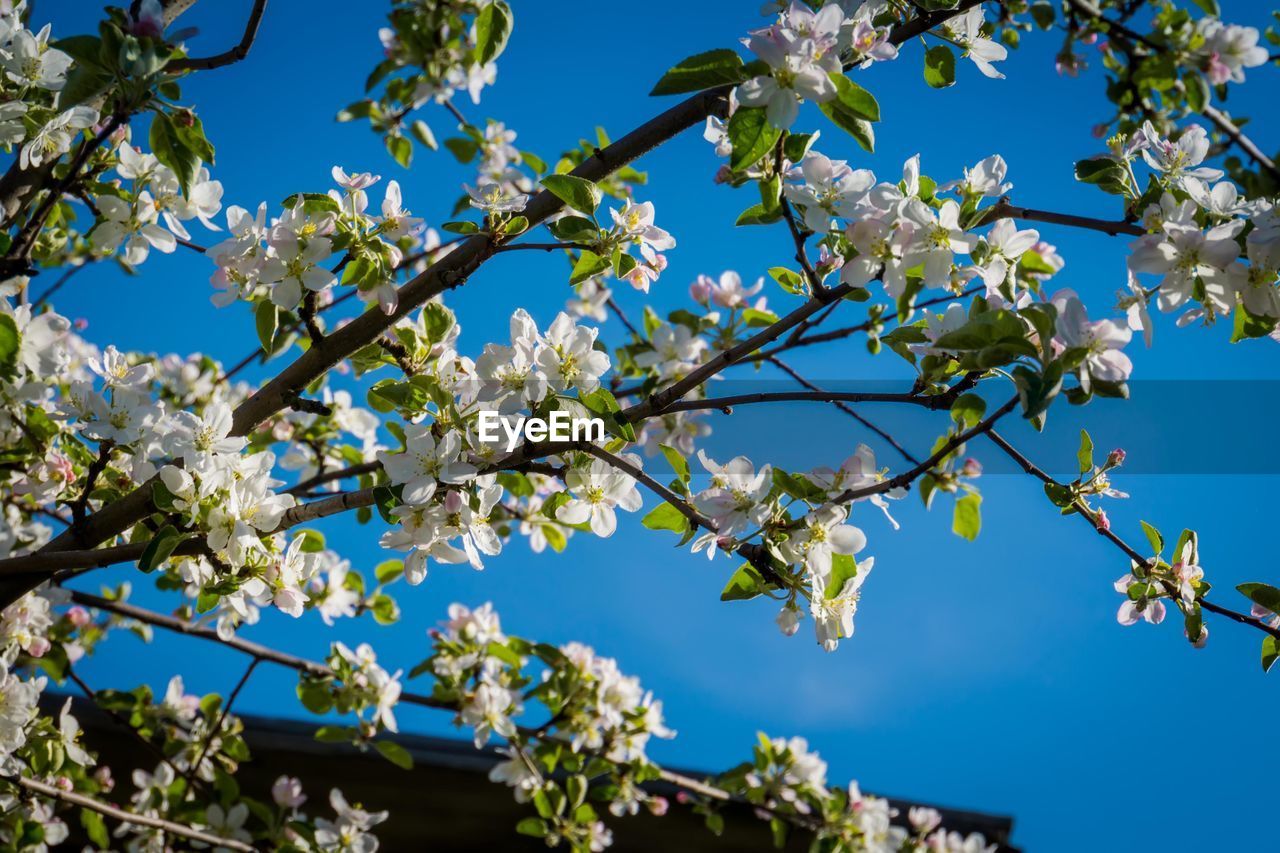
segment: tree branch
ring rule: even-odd
[[[1139,565],[1150,566],[1153,559],[1144,556],[1111,530],[1098,526],[1092,519],[1092,511],[1078,499],[1073,504],[1077,515],[1093,529],[1123,552],[1130,560]],[[986,436],[1027,473],[1047,484],[1061,486],[1053,477],[1037,466],[996,432],[990,429]],[[1280,640],[1280,630],[1255,617],[1216,604],[1201,597],[1200,602],[1202,608],[1241,624],[1252,626]],[[1165,583],[1166,591],[1173,597],[1177,598],[1177,592]]]
[[[267,5],[267,0],[255,0],[242,37],[239,43],[231,49],[209,57],[199,58],[185,58],[172,61],[166,67],[165,71],[178,72],[196,70],[209,70],[233,64],[246,58],[256,38],[261,21]]]
[[[41,781],[26,777],[1,777],[31,792],[90,810],[127,824],[154,828],[175,836],[203,843],[218,848],[254,853],[255,847],[242,842],[213,835],[189,826],[154,817],[134,813],[81,794],[66,791]]]

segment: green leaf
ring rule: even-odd
[[[689,520],[675,507],[671,503],[663,502],[645,515],[641,522],[644,527],[655,530],[668,530],[682,534],[689,530]]]
[[[14,319],[10,314],[0,314],[0,376],[8,376],[12,375],[16,366],[21,337]]]
[[[423,145],[431,150],[438,150],[438,144],[435,137],[429,126],[423,120],[415,120],[410,126],[410,134]]]
[[[105,92],[113,79],[100,69],[85,65],[77,65],[67,74],[65,82],[58,99],[59,110],[65,110],[88,101]]]
[[[409,752],[402,745],[390,740],[375,741],[374,745],[378,752],[394,764],[402,769],[409,770],[413,768],[414,762]]]
[[[258,303],[255,309],[255,323],[258,337],[264,353],[271,354],[275,348],[276,338],[279,327],[279,308],[267,299]]]
[[[483,65],[497,58],[504,50],[512,29],[512,14],[508,5],[502,0],[495,0],[477,15],[474,25],[476,45],[473,51],[473,57],[478,64]]]
[[[1274,636],[1268,635],[1262,641],[1261,663],[1264,673],[1269,671],[1270,669],[1280,657],[1280,642]]]
[[[402,136],[388,135],[385,140],[387,150],[394,160],[402,167],[407,168],[411,165],[413,150],[412,143],[406,138]]]
[[[587,279],[600,274],[610,269],[611,265],[610,261],[589,250],[584,250],[580,255],[570,275],[570,284],[578,284]]]
[[[326,213],[338,213],[342,210],[337,201],[327,194],[323,193],[296,193],[288,196],[281,202],[281,206],[290,209],[296,206],[297,202],[301,198],[304,212],[309,214],[318,215]]]
[[[540,183],[570,207],[589,216],[593,215],[601,201],[602,195],[598,187],[591,181],[567,174],[548,175]]]
[[[454,137],[445,140],[444,145],[455,157],[461,163],[466,164],[471,162],[479,152],[479,144],[470,138],[462,137]]]
[[[162,564],[169,558],[176,547],[182,541],[182,537],[173,525],[167,524],[162,527],[152,536],[139,560],[139,569],[145,572],[150,572]]]
[[[96,36],[86,35],[76,35],[54,41],[50,46],[67,54],[75,60],[77,65],[101,67],[102,40]]]
[[[1236,589],[1256,604],[1274,613],[1280,613],[1280,589],[1263,583],[1245,583],[1237,586]]]
[[[683,454],[673,447],[664,444],[660,444],[660,449],[668,462],[672,467],[681,482],[688,484],[691,478],[691,471],[687,460]]]
[[[876,122],[880,120],[880,111],[877,101],[871,93],[850,79],[840,72],[831,72],[829,76],[836,89],[836,97],[835,102],[841,106],[842,110],[855,117],[871,122]]]
[[[317,553],[325,551],[325,536],[320,532],[313,529],[302,529],[291,537],[292,539],[302,535],[303,539],[299,549],[304,553]]]
[[[1053,6],[1044,0],[1039,0],[1030,7],[1030,12],[1037,25],[1041,30],[1047,30],[1051,28],[1055,21],[1055,14]]]
[[[202,123],[198,116],[189,111],[184,111],[179,119],[174,119],[173,126],[178,138],[186,148],[194,154],[202,163],[213,164],[215,156],[214,148],[206,137]]]
[[[839,127],[849,133],[859,144],[863,149],[869,152],[874,152],[874,131],[870,122],[853,114],[837,100],[834,99],[820,105],[821,111]]]
[[[749,600],[761,594],[767,589],[768,585],[756,569],[749,564],[742,564],[731,577],[720,595],[720,601]]]
[[[769,122],[764,108],[760,107],[739,108],[730,119],[727,128],[727,134],[732,146],[730,165],[731,169],[741,169],[751,166],[768,154],[781,135],[781,131]]]
[[[838,596],[848,580],[856,576],[857,572],[857,564],[854,556],[841,554],[832,554],[832,571],[824,590],[824,599],[831,600]]]
[[[539,838],[543,838],[547,836],[549,830],[546,824],[542,819],[530,816],[520,820],[516,826],[516,832],[519,834]]]
[[[1254,314],[1248,311],[1244,304],[1236,306],[1230,343],[1237,343],[1244,340],[1266,337],[1270,335],[1276,328],[1277,319]]]
[[[316,730],[314,736],[315,740],[325,743],[341,743],[350,742],[358,736],[358,732],[354,728],[346,726],[322,726]]]
[[[333,706],[332,696],[325,683],[309,679],[302,679],[297,686],[296,691],[302,705],[310,712],[320,715],[327,713]]]
[[[463,235],[470,235],[479,233],[480,229],[476,223],[469,221],[449,221],[442,224],[442,228],[451,233],[455,233]]]
[[[189,192],[190,186],[200,165],[200,160],[196,153],[187,147],[179,136],[171,118],[163,113],[157,113],[153,118],[149,134],[149,143],[153,153],[161,163],[172,169],[177,177],[184,197]]]
[[[399,577],[403,572],[403,560],[397,559],[391,559],[383,562],[377,565],[374,570],[375,577],[379,584],[385,584]]]
[[[951,408],[951,416],[954,421],[967,429],[975,426],[982,420],[986,410],[986,401],[978,395],[973,393],[967,393],[955,400]]]
[[[1077,455],[1080,473],[1085,474],[1093,468],[1093,454],[1094,446],[1090,436],[1086,430],[1082,429],[1080,446]]]
[[[1153,526],[1145,521],[1139,521],[1152,548],[1154,555],[1159,556],[1164,548],[1164,541],[1160,532]]]
[[[783,217],[781,207],[767,208],[762,203],[758,203],[743,211],[735,222],[735,226],[758,225],[765,225],[775,223]]]
[[[955,57],[949,45],[938,45],[928,49],[925,54],[924,77],[927,84],[933,88],[945,88],[955,84]]]
[[[548,544],[555,553],[562,553],[567,545],[567,539],[562,529],[557,524],[544,524],[539,527]]]
[[[99,812],[88,809],[81,809],[80,816],[80,822],[90,840],[100,849],[105,850],[110,849],[111,843],[105,820]]]
[[[581,216],[567,215],[547,224],[548,228],[554,236],[560,240],[569,242],[592,243],[598,239],[600,230],[592,220]]]
[[[981,527],[981,496],[976,493],[971,493],[959,498],[956,502],[953,518],[953,532],[969,541],[975,540],[979,534]]]
[[[666,72],[650,92],[651,96],[669,95],[699,91],[717,86],[742,82],[746,78],[744,62],[735,51],[728,49],[715,49],[686,58]]]
[[[1127,171],[1120,163],[1107,157],[1097,157],[1079,161],[1075,164],[1075,174],[1078,181],[1096,185],[1108,193],[1120,195],[1127,195],[1130,190]]]
[[[806,290],[803,280],[798,273],[785,267],[778,266],[768,269],[769,274],[786,292],[794,294],[804,294]]]
[[[748,327],[766,327],[778,322],[779,320],[778,316],[771,311],[752,308],[748,308],[744,310],[742,318]]]

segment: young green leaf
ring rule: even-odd
[[[953,518],[953,532],[969,541],[975,540],[979,534],[981,527],[981,496],[976,493],[971,493],[960,498],[956,502]]]
[[[728,137],[732,147],[730,167],[734,169],[741,169],[753,165],[768,153],[776,143],[781,134],[780,130],[769,122],[763,107],[739,108],[730,119],[727,128]]]
[[[727,49],[715,49],[686,58],[666,72],[651,91],[650,96],[668,95],[699,91],[721,85],[738,83],[744,79],[744,65],[737,52]]]
[[[925,51],[924,78],[927,84],[933,88],[945,88],[955,84],[955,57],[950,47],[946,45],[937,45]]]
[[[496,0],[481,11],[476,17],[474,25],[476,45],[472,54],[478,64],[484,65],[496,59],[504,50],[510,35],[513,23],[510,7],[502,0]]]
[[[570,207],[591,217],[601,202],[602,194],[598,187],[591,181],[567,174],[557,174],[544,177],[540,183]]]

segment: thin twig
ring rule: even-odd
[[[918,464],[920,460],[912,454],[888,432],[872,422],[856,411],[849,405],[843,401],[833,401],[834,407],[850,416],[864,426],[872,431],[896,450],[909,462],[913,464]],[[821,393],[825,393],[821,388],[808,380],[787,364],[775,356],[771,356],[768,361],[773,364],[796,381],[809,390]]]
[[[155,817],[134,813],[78,793],[65,791],[47,783],[27,777],[0,777],[32,792],[90,810],[127,824],[154,828],[175,836],[203,843],[218,848],[254,853],[255,848],[243,842],[214,835],[192,827]]]
[[[1135,564],[1151,567],[1152,559],[1144,556],[1107,527],[1098,525],[1093,519],[1093,512],[1078,499],[1073,504],[1077,515],[1099,534],[1118,548]],[[1037,466],[994,430],[988,430],[986,436],[1027,473],[1047,484],[1061,486],[1053,477]],[[1204,609],[1239,623],[1257,628],[1280,640],[1280,628],[1272,626],[1263,620],[1222,606],[1200,597],[1200,604]],[[1166,591],[1176,599],[1176,591],[1166,584]]]
[[[231,49],[209,57],[197,58],[183,58],[172,61],[166,67],[165,71],[176,72],[195,70],[208,70],[223,67],[242,60],[246,58],[256,38],[261,21],[267,5],[267,0],[255,0],[240,42]]]

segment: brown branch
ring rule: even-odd
[[[1093,512],[1078,498],[1073,504],[1077,515],[1099,534],[1114,545],[1136,564],[1150,567],[1154,559],[1144,556],[1111,530],[1100,526],[1094,521]],[[1063,486],[1014,447],[994,430],[989,430],[986,436],[1027,473],[1050,485]],[[1280,628],[1269,625],[1263,620],[1219,605],[1201,597],[1198,601],[1204,609],[1239,623],[1257,628],[1280,640]],[[1172,597],[1177,598],[1176,591],[1166,581],[1165,589]]]
[[[1273,159],[1266,155],[1227,115],[1210,104],[1206,104],[1200,112],[1213,123],[1216,127],[1236,144],[1275,179],[1280,180],[1280,170]]]
[[[713,532],[718,532],[718,526],[715,522],[699,513],[694,507],[638,467],[599,446],[586,442],[580,447],[583,451],[626,473],[648,488],[686,517],[695,529],[700,528]]]
[[[424,302],[464,283],[493,253],[494,245],[489,235],[475,235],[399,289],[399,305],[388,315],[375,311],[365,312],[311,347],[234,411],[232,436],[246,436],[267,418],[283,409],[293,397],[344,358],[376,340],[378,336]],[[695,94],[593,154],[569,173],[576,177],[596,182],[713,114],[722,114],[727,107],[728,87],[722,86]],[[150,483],[146,483],[89,517],[81,529],[64,532],[43,547],[43,552],[92,547],[125,530],[147,514],[150,504]],[[691,374],[693,384],[683,387],[689,378],[627,410],[628,418],[644,417],[652,413],[660,402],[671,402],[726,365],[770,341],[824,306],[817,301],[795,312],[792,324],[776,323],[740,346],[755,344],[745,351],[736,347]],[[900,43],[976,4],[965,0],[955,10],[923,14],[891,31],[891,42]],[[533,228],[563,208],[562,201],[545,189],[532,198],[522,213]],[[0,591],[0,607],[17,599],[29,589],[28,581],[6,584]],[[850,289],[841,287],[827,291],[832,299],[845,294]]]
[[[1139,225],[1121,220],[1104,220],[1015,206],[1009,203],[1007,198],[1002,198],[999,202],[986,210],[985,215],[979,224],[987,224],[996,219],[1005,217],[1067,226],[1103,232],[1112,236],[1123,234],[1134,236],[1143,236],[1148,232]]]
[[[78,272],[86,267],[87,262],[71,267],[64,271],[55,283],[49,286],[32,304],[33,309],[37,308],[46,303],[55,294]]]
[[[838,410],[848,415],[892,446],[896,450],[910,463],[918,464],[920,460],[903,447],[892,435],[853,409],[850,405],[843,401],[832,401],[833,406]],[[775,356],[771,356],[767,360],[804,387],[811,391],[825,393],[823,389],[808,380],[796,370]]]
[[[1017,406],[1019,399],[1016,395],[984,420],[973,427],[952,436],[933,454],[923,462],[907,471],[877,483],[861,487],[849,489],[832,499],[831,503],[841,504],[908,486],[917,479],[930,471],[959,448],[976,436],[989,432],[994,426],[996,422],[1009,413]]]
[[[49,189],[46,196],[17,234],[10,249],[0,263],[6,275],[18,275],[27,265],[29,256],[44,225],[53,209],[60,200],[80,178],[80,172],[90,155],[128,119],[129,114],[116,112],[95,136],[83,140],[77,152],[70,162],[66,175]]]
[[[177,72],[214,69],[233,64],[246,58],[256,38],[261,21],[267,5],[267,0],[255,0],[243,34],[239,43],[231,49],[209,57],[177,59],[167,64],[165,71]]]
[[[55,799],[92,811],[126,824],[155,828],[172,835],[220,848],[254,853],[255,847],[242,842],[217,836],[189,826],[154,817],[129,812],[116,806],[78,793],[64,791],[53,785],[27,777],[0,777],[33,793]]]
[[[314,490],[317,486],[334,481],[363,475],[381,470],[381,463],[374,461],[316,474],[285,490],[285,494],[305,494]]]

